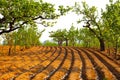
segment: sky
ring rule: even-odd
[[[44,33],[42,35],[40,39],[41,42],[44,42],[46,40],[51,40],[53,39],[49,37],[49,32],[52,31],[56,31],[58,29],[66,29],[64,28],[69,29],[71,26],[73,22],[74,26],[79,28],[80,26],[81,28],[81,25],[76,23],[78,21],[79,17],[79,16],[72,12],[70,12],[64,16],[62,16],[58,19],[56,24],[52,27],[46,27],[39,25],[38,26],[40,30],[45,29],[46,29]],[[48,2],[54,4],[55,4],[55,6],[63,5],[66,6],[74,6],[75,2],[77,2],[81,3],[82,1],[86,1],[86,3],[90,6],[96,6],[100,13],[101,8],[104,9],[105,9],[106,4],[110,3],[109,2],[109,0],[44,0],[42,1]]]

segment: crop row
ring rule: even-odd
[[[98,51],[92,49],[72,47],[46,47],[42,46],[40,47],[34,47],[34,49],[31,49],[18,55],[12,56],[8,56],[0,57],[0,80],[102,80],[106,79],[111,80],[120,80],[120,64],[117,63],[112,60],[105,55]]]

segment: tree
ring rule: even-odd
[[[68,34],[69,44],[72,44],[72,46],[75,46],[75,44],[77,40],[78,30],[76,29],[75,28],[73,24],[72,23],[70,30],[69,29]]]
[[[82,20],[81,20],[78,22],[85,21],[86,21],[86,25],[82,27],[87,27],[96,37],[99,41],[100,45],[100,50],[103,51],[105,50],[105,46],[103,32],[101,32],[105,29],[104,28],[102,25],[101,20],[98,16],[97,12],[97,8],[94,6],[90,7],[85,3],[87,2],[83,2],[82,4],[83,6],[83,10],[80,6],[80,5],[76,3],[74,9],[74,11],[78,14],[83,16]]]
[[[57,46],[57,43],[56,43],[52,41],[47,40],[45,41],[44,41],[43,45],[46,46]]]
[[[118,48],[120,46],[119,42],[120,44],[120,30],[119,32],[120,28],[120,12],[119,14],[120,10],[119,7],[120,9],[120,1],[118,0],[115,2],[112,1],[114,0],[110,0],[110,5],[109,3],[106,7],[106,10],[104,11],[102,11],[102,19],[104,23],[103,24],[105,27],[106,31],[105,35],[106,33],[106,39],[109,43],[107,44],[112,44],[115,50],[115,59],[117,54]]]
[[[15,32],[13,32],[13,37],[15,46],[16,45],[26,46],[30,47],[28,46],[33,46],[40,45],[40,43],[39,38],[40,38],[42,34],[45,30],[39,31],[38,31],[37,27],[33,26],[35,27],[29,27],[31,26],[27,27],[29,26],[25,27],[24,27]],[[28,36],[29,36],[29,37],[28,38]]]
[[[50,37],[52,37],[54,41],[57,41],[58,43],[59,46],[60,44],[60,47],[65,40],[66,46],[70,45],[75,46],[76,40],[77,42],[78,29],[74,29],[76,28],[72,25],[70,29],[68,31],[65,29],[59,29],[56,31],[54,31],[50,32]]]
[[[22,47],[23,46],[27,48],[32,47],[30,46],[35,46],[40,45],[40,43],[39,39],[44,31],[45,30],[39,31],[38,30],[36,25],[36,27],[34,26],[35,27],[25,26],[21,28],[17,31],[11,33],[5,34],[4,33],[5,37],[4,39],[6,43],[6,44],[10,46],[9,50],[9,54],[7,55],[11,55],[12,46],[14,46],[14,50],[16,47],[16,45],[18,45]]]
[[[24,27],[24,25],[28,25],[28,24],[30,25],[35,24],[35,20],[38,20],[39,18],[39,23],[42,24],[44,24],[46,19],[48,20],[49,19],[54,19],[61,15],[70,10],[70,7],[64,8],[63,6],[62,9],[60,5],[59,7],[60,13],[56,14],[55,11],[54,5],[50,4],[51,3],[44,2],[41,0],[36,1],[32,0],[11,0],[13,1],[7,0],[0,0],[0,16],[1,14],[0,21],[0,35],[4,33],[8,33],[22,27]],[[62,10],[62,14],[61,12]]]
[[[98,47],[95,45],[99,45],[96,43],[98,43],[98,39],[97,41],[96,38],[91,31],[90,32],[88,28],[81,28],[80,27],[79,32],[77,36],[77,40],[79,41],[79,44],[85,47]]]
[[[53,37],[53,40],[58,42],[58,45],[61,46],[62,46],[63,41],[66,41],[66,46],[68,46],[68,41],[67,34],[67,30],[65,29],[61,30],[63,29],[57,29],[59,30],[50,32],[50,37]]]
[[[4,42],[6,43],[3,43],[9,45],[8,57],[9,55],[10,57],[12,50],[12,46],[14,45],[13,34],[11,33],[7,34],[4,34],[3,39],[4,37]]]

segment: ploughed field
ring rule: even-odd
[[[120,64],[117,63],[100,52],[92,49],[81,48],[67,47],[45,47],[41,46],[43,47],[33,47],[33,48],[26,51],[22,52],[17,55],[11,56],[1,56],[0,59],[0,80],[105,80],[120,80]]]

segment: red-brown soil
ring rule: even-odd
[[[64,47],[46,47],[42,46],[40,47],[33,47],[24,51],[19,51],[18,49],[18,55],[17,53],[14,55],[8,56],[2,55],[4,56],[0,56],[0,80],[105,80],[103,79],[112,80],[120,80],[120,64],[119,64],[108,57],[102,53],[96,50],[83,48]]]

